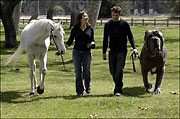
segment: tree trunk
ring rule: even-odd
[[[28,23],[33,19],[37,19],[39,14],[39,0],[35,1],[37,0],[33,1],[34,3],[34,9],[33,9],[31,18],[30,18]]]
[[[89,21],[94,28],[96,27],[96,22],[99,14],[100,8],[102,1],[103,0],[99,0],[93,1],[95,0],[89,0],[87,6],[87,10],[89,18]]]
[[[89,0],[85,1],[87,0],[72,0],[71,3],[72,4],[71,11],[71,18],[70,27],[69,28],[71,29],[75,22],[75,18],[80,11],[85,10],[85,9],[87,6],[87,1]]]
[[[75,21],[75,18],[79,11],[78,9],[77,2],[78,1],[72,1],[71,14],[71,15],[70,28],[69,26],[70,30],[74,25]]]
[[[69,29],[71,29],[73,27],[75,20],[75,14],[76,13],[72,12],[71,13],[70,25]]]
[[[13,22],[15,27],[16,33],[17,35],[19,32],[19,23],[21,11],[21,7],[22,5],[20,1],[19,5],[18,3],[14,9],[13,16]]]
[[[56,3],[56,1],[52,0],[50,1],[50,5],[47,12],[47,19],[51,19],[52,21],[54,12],[54,7]]]
[[[14,8],[21,0],[12,0],[14,1],[9,0],[5,0],[2,2],[0,2],[0,17],[2,20],[4,26],[5,34],[5,47],[8,48],[13,48],[17,45],[16,34],[15,28],[13,23],[13,19],[12,16]]]

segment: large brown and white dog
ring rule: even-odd
[[[148,73],[150,70],[152,74],[152,69],[156,68],[155,69],[157,70],[153,73],[156,73],[156,81],[155,85],[154,94],[161,94],[161,87],[160,89],[162,79],[164,74],[166,58],[167,54],[166,46],[165,48],[164,44],[164,40],[163,33],[157,30],[149,30],[145,32],[144,40],[145,42],[143,47],[141,51],[140,60],[141,68],[143,79],[144,85],[146,89],[147,92],[153,92],[151,91],[152,87],[152,84],[148,82]]]

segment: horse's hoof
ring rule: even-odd
[[[44,92],[44,88],[42,89],[41,90],[39,85],[37,88],[38,95],[39,94],[43,94]]]
[[[32,92],[28,95],[33,96],[36,94],[33,92]]]

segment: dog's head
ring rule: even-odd
[[[145,42],[144,46],[147,51],[148,51],[153,55],[161,52],[163,47],[164,40],[163,33],[157,30],[147,30],[145,33],[145,34],[144,38]]]

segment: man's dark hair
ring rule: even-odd
[[[119,6],[115,6],[111,8],[111,12],[114,11],[115,13],[119,13],[120,15],[121,11],[121,8]]]

